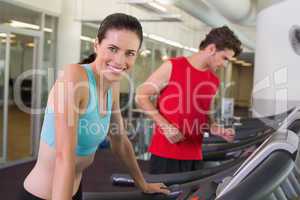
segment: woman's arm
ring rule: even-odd
[[[112,149],[113,152],[119,157],[129,170],[129,172],[134,180],[136,184],[143,192],[150,193],[155,193],[157,192],[162,193],[169,194],[169,190],[163,188],[167,187],[161,183],[154,183],[150,184],[145,182],[144,178],[136,160],[132,145],[128,138],[126,133],[124,129],[123,121],[121,116],[119,102],[119,87],[117,84],[113,89],[113,106],[111,122],[110,131],[109,135]]]
[[[77,141],[77,130],[78,110],[75,108],[79,108],[81,92],[75,89],[81,78],[80,70],[77,65],[70,65],[65,68],[62,76],[56,82],[54,86],[53,93],[53,97],[55,117],[55,146],[56,150],[55,167],[52,187],[52,191],[51,200],[70,200],[72,197],[74,181],[75,171],[75,149]]]

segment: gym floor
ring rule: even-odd
[[[8,157],[6,158],[10,161],[17,160],[29,156],[31,151],[30,147],[31,141],[30,127],[31,123],[30,119],[30,115],[20,110],[17,106],[13,105],[11,105],[8,109],[8,133],[7,138],[8,136],[8,141],[7,145],[8,147],[7,151]],[[1,146],[0,152],[2,155],[2,148],[3,132],[1,131],[0,134],[0,148]],[[0,115],[0,130],[4,130],[3,129],[3,115]],[[0,110],[3,111],[3,109]]]

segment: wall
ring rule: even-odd
[[[291,46],[289,40],[289,30],[294,25],[299,25],[300,11],[299,13],[300,4],[300,0],[288,0],[277,4],[261,11],[258,16],[257,25],[257,38],[255,64],[254,79],[253,104],[254,116],[261,116],[270,115],[282,112],[289,108],[300,104],[299,79],[300,69],[299,65],[300,61],[300,56],[296,55]]]
[[[250,107],[251,105],[251,99],[253,80],[253,68],[251,67],[243,67],[240,66],[236,67],[238,70],[238,80],[236,83],[236,87],[237,91],[235,94],[237,95],[235,96],[237,103],[237,105],[243,107]]]

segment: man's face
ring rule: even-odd
[[[234,55],[235,54],[233,50],[229,49],[224,49],[226,50],[216,50],[211,56],[210,62],[210,66],[214,71],[218,69],[219,68],[226,66],[227,63]]]

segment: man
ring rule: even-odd
[[[206,37],[200,44],[198,52],[188,57],[179,57],[171,59],[162,64],[137,90],[136,101],[142,110],[155,121],[155,126],[152,141],[149,150],[152,154],[150,162],[150,173],[154,174],[163,173],[172,173],[196,170],[202,168],[202,148],[203,130],[209,128],[211,134],[222,137],[229,142],[233,141],[235,136],[234,130],[222,128],[210,117],[212,101],[218,89],[220,81],[215,72],[218,68],[223,67],[226,61],[237,55],[241,52],[241,42],[228,27],[224,26],[211,30]],[[157,107],[150,101],[150,97],[158,94]]]

